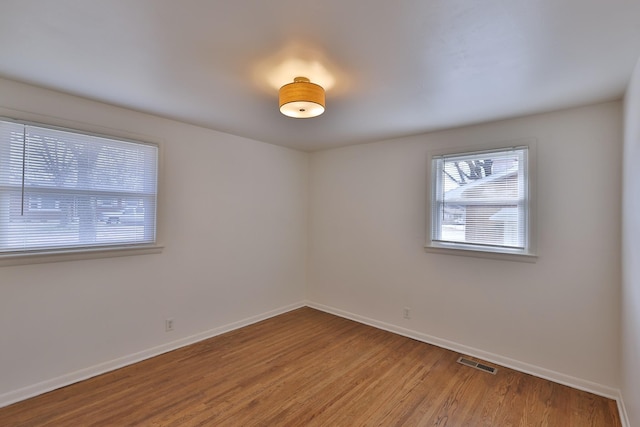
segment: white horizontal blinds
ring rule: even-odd
[[[157,147],[152,145],[116,140],[63,130],[0,121],[0,210],[0,252],[16,252],[101,246],[147,244],[155,242],[157,162]]]
[[[23,159],[23,151],[25,135],[24,132],[24,126],[21,124],[4,121],[0,123],[0,248],[4,250],[11,245],[11,241],[15,239],[15,231],[16,227],[13,222],[16,215],[20,215],[21,206]]]
[[[470,153],[435,158],[435,198],[432,227],[434,241],[525,250],[526,244],[528,190],[527,177],[527,147],[519,147],[498,151]]]

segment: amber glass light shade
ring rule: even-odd
[[[295,118],[309,118],[318,116],[325,111],[325,92],[323,88],[317,84],[311,83],[309,79],[305,77],[295,77],[294,82],[282,86],[279,91],[279,104],[281,113],[287,116]]]

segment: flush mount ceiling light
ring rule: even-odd
[[[325,92],[322,86],[312,83],[305,77],[295,77],[294,82],[282,86],[279,91],[279,104],[281,113],[287,116],[295,118],[309,118],[321,115],[325,110]]]

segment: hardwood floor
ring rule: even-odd
[[[559,426],[563,427],[620,426],[616,402],[502,367],[495,376],[457,363],[459,354],[308,308],[303,308],[1,409],[0,426],[367,426]]]

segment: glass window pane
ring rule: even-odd
[[[111,139],[68,131],[2,121],[0,125],[0,216],[0,252],[14,252],[119,245],[146,244],[155,243],[157,168],[157,147],[152,145]]]
[[[479,153],[468,153],[434,158],[434,187],[432,205],[432,241],[484,246],[490,249],[491,247],[525,249],[527,242],[527,208],[528,200],[526,176],[527,147]]]

